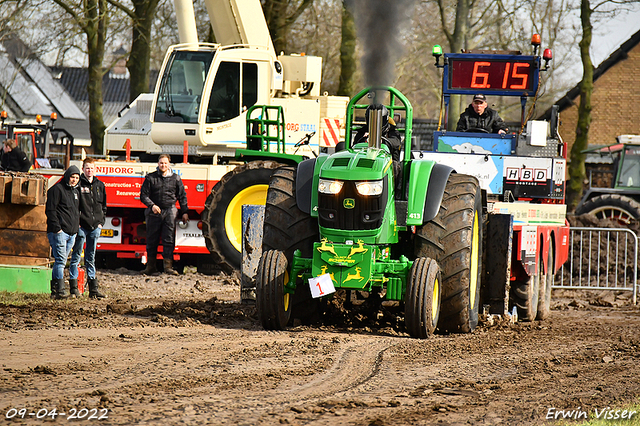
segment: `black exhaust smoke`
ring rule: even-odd
[[[414,0],[345,0],[346,5],[352,11],[356,24],[360,46],[363,50],[362,60],[362,68],[366,86],[387,86],[393,84],[394,76],[394,66],[402,51],[401,34],[402,30],[408,30],[408,15]]]

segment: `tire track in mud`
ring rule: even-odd
[[[300,384],[292,384],[285,382],[276,389],[255,396],[250,395],[203,398],[199,401],[192,401],[194,405],[190,405],[188,419],[190,423],[204,423],[214,415],[216,424],[273,424],[277,417],[292,410],[297,410],[302,406],[314,405],[326,398],[337,399],[367,384],[377,377],[383,367],[385,352],[395,345],[392,339],[383,339],[373,337],[363,342],[351,342],[336,352],[334,362],[329,369],[317,375],[310,381]],[[253,419],[248,423],[247,419]]]

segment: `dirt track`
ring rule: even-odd
[[[83,299],[55,302],[41,297],[22,306],[0,305],[0,406],[3,418],[11,408],[26,408],[31,412],[55,408],[66,415],[57,418],[63,424],[73,409],[108,409],[105,424],[229,424],[263,425],[284,424],[339,425],[496,424],[535,425],[543,424],[552,406],[557,410],[581,410],[591,413],[637,400],[640,393],[640,309],[630,305],[626,294],[554,293],[552,317],[546,322],[483,325],[470,335],[439,335],[424,341],[408,338],[400,321],[386,314],[373,319],[348,316],[331,318],[330,325],[298,326],[283,332],[267,332],[260,329],[253,306],[240,305],[238,283],[228,278],[188,273],[175,279],[164,275],[147,278],[123,269],[115,272],[100,271],[108,299],[101,301]],[[42,424],[32,416],[29,424]]]

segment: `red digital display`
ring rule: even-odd
[[[474,60],[464,60],[452,59],[449,67],[450,77],[450,89],[462,89],[477,90],[480,92],[503,91],[513,91],[524,92],[533,90],[535,65],[536,66],[535,62],[531,61],[503,60],[488,60],[484,59]]]

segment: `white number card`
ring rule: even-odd
[[[330,274],[324,274],[317,277],[310,278],[309,282],[312,298],[318,298],[335,292],[335,288],[332,281]]]

